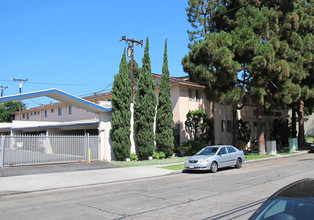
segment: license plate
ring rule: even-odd
[[[191,166],[190,164],[189,168],[193,169],[194,167],[195,166]]]

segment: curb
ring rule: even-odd
[[[305,154],[308,154],[308,151],[300,151],[298,152],[293,154],[285,155],[276,155],[273,157],[265,158],[261,159],[257,159],[253,160],[245,161],[244,164],[248,164],[256,162],[260,162],[269,160],[273,160],[282,158],[291,157],[297,156]]]

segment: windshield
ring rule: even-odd
[[[196,154],[199,155],[213,155],[217,153],[215,152],[217,152],[219,148],[217,147],[207,147],[209,148],[204,148]]]
[[[250,219],[262,220],[267,219],[303,219],[301,220],[313,219],[314,213],[314,204],[306,200],[295,198],[290,198],[282,197],[274,200],[269,200],[264,204],[261,207],[258,212],[253,215]]]

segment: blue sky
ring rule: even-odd
[[[191,28],[186,15],[187,0],[160,0],[156,1],[146,0],[117,0],[113,1],[103,0],[0,0],[0,86],[9,86],[4,91],[4,95],[10,95],[17,94],[19,90],[19,82],[14,82],[12,78],[29,79],[23,84],[22,93],[52,88],[57,88],[77,96],[84,96],[91,95],[95,92],[106,92],[110,91],[115,75],[119,70],[119,65],[123,51],[127,44],[119,41],[123,35],[130,39],[144,40],[144,46],[135,46],[135,59],[141,66],[146,38],[149,38],[150,53],[152,72],[161,74],[165,39],[168,39],[168,57],[170,76],[184,76],[181,60],[188,52],[188,37],[187,30]],[[28,107],[33,107],[42,104],[48,104],[51,100],[41,98],[25,101]]]

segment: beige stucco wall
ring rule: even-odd
[[[50,107],[43,107],[40,109],[33,109],[27,110],[22,112],[21,120],[24,121],[54,121],[58,122],[73,121],[80,120],[93,119],[97,119],[98,115],[94,113],[81,109],[72,106],[72,114],[69,114],[69,105],[64,105],[66,104],[59,103],[52,108]],[[62,115],[58,115],[58,108],[62,108]],[[19,121],[19,115],[17,112],[15,115],[15,119]],[[45,118],[45,110],[47,110],[48,115]],[[27,119],[27,114],[29,114],[29,119]]]
[[[314,114],[313,114],[309,116],[305,122],[305,135],[307,136],[314,137]]]
[[[175,126],[180,127],[180,144],[183,142],[187,141],[190,137],[189,133],[187,131],[186,133],[185,125],[186,117],[187,113],[191,110],[198,110],[203,109],[208,116],[208,117],[212,116],[210,114],[210,103],[207,101],[202,87],[197,87],[189,85],[186,85],[178,84],[171,87],[171,94],[173,105],[173,114],[174,122]],[[200,101],[196,101],[196,98],[192,101],[189,100],[189,96],[188,91],[190,89],[196,89],[200,91],[201,91],[201,97]]]
[[[220,103],[214,103],[214,118],[215,138],[215,144],[232,144],[232,131],[222,131],[222,120],[228,121],[229,120],[230,120],[232,124],[232,107],[228,105],[218,104]]]
[[[99,118],[99,128],[98,126],[99,134],[99,144],[100,160],[103,160],[110,161],[115,159],[113,150],[112,149],[110,136],[111,122],[112,116],[111,118],[111,113],[100,113]]]

